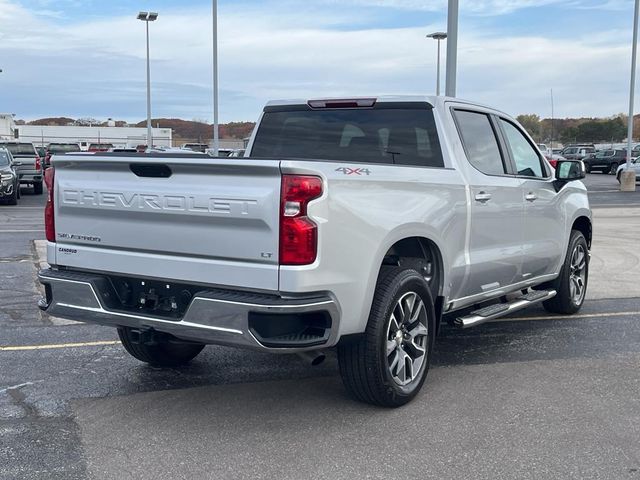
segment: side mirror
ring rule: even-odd
[[[563,183],[583,179],[586,177],[586,170],[583,161],[559,160],[556,165],[555,176],[556,180]]]

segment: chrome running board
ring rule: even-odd
[[[468,315],[456,318],[454,325],[460,328],[467,328],[479,325],[488,321],[505,316],[514,312],[521,310],[550,299],[556,296],[557,292],[554,290],[536,290],[516,298],[510,302],[496,304],[477,310],[473,311]]]

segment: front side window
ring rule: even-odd
[[[545,175],[540,156],[520,130],[513,124],[503,119],[499,120],[505,133],[507,141],[511,154],[516,166],[517,174],[525,176],[543,178]]]
[[[9,164],[9,156],[7,153],[7,152],[0,150],[0,166],[5,166]]]
[[[498,144],[496,136],[488,115],[483,113],[459,110],[456,110],[454,114],[458,125],[459,131],[467,156],[469,162],[478,170],[483,173],[490,175],[502,175],[506,173],[505,167]]]

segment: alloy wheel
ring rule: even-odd
[[[577,244],[573,251],[571,258],[569,283],[570,295],[573,302],[577,305],[581,305],[586,292],[586,281],[587,259],[587,254],[582,244]]]
[[[389,318],[386,341],[386,349],[387,365],[392,378],[398,384],[405,387],[421,375],[427,355],[429,333],[427,311],[424,303],[417,293],[411,291],[406,293],[398,300]]]

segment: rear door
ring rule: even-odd
[[[279,160],[215,160],[199,155],[195,158],[163,156],[119,156],[111,154],[98,154],[89,156],[54,156],[52,162],[56,169],[55,192],[56,264],[82,269],[114,272],[150,278],[184,280],[189,282],[272,290],[278,289],[278,250],[280,179]]]
[[[521,186],[523,181],[508,174],[508,160],[500,146],[497,127],[492,114],[460,107],[453,110],[454,117],[466,156],[465,170],[470,185],[471,223],[469,245],[469,273],[464,285],[458,295],[461,298],[482,294],[490,295],[522,279],[520,274],[523,250],[523,206]]]
[[[565,241],[565,211],[561,196],[555,191],[554,178],[528,136],[514,122],[501,117],[498,121],[501,129],[508,154],[513,164],[514,171],[521,180],[521,193],[524,205],[523,250],[522,276],[523,280],[549,274],[555,273],[564,255]]]

